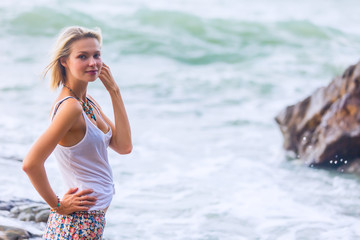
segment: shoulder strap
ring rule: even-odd
[[[110,125],[108,124],[102,116],[102,115],[95,103],[90,99],[87,97],[87,99],[94,108],[95,108],[102,120],[104,120],[104,121],[109,127],[111,129]]]
[[[101,114],[99,110],[96,105],[90,98],[86,97],[88,101],[89,101],[92,106],[93,104],[93,106],[101,117]]]
[[[56,114],[56,113],[58,109],[61,104],[62,103],[66,100],[70,98],[74,98],[75,100],[75,98],[71,96],[68,96],[64,98],[57,102],[54,106],[54,108],[51,115],[51,119],[53,119]]]

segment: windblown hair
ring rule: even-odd
[[[72,26],[62,30],[59,35],[53,50],[50,63],[47,66],[44,71],[43,76],[45,78],[48,72],[51,71],[51,85],[50,83],[51,88],[55,90],[57,88],[61,85],[64,85],[66,81],[66,72],[60,61],[61,58],[66,58],[70,55],[72,43],[80,39],[93,38],[97,39],[101,47],[102,41],[101,30],[97,28],[97,29],[93,30],[82,27],[76,26]]]

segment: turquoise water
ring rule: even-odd
[[[124,96],[133,132],[134,152],[126,157],[109,152],[116,185],[116,194],[107,216],[106,239],[200,239],[204,240],[273,239],[358,239],[360,235],[358,177],[307,168],[299,162],[287,161],[282,150],[282,137],[274,121],[274,116],[286,106],[300,100],[344,71],[346,67],[357,62],[360,45],[359,19],[355,1],[326,1],[294,3],[278,0],[268,3],[264,1],[184,1],[176,0],[171,2],[156,0],[150,3],[144,0],[124,1],[52,1],[36,0],[31,2],[19,1],[1,1],[0,6],[0,107],[3,111],[0,122],[0,149],[1,173],[0,199],[23,197],[40,200],[38,195],[20,169],[22,159],[33,142],[49,124],[48,113],[57,93],[49,90],[47,81],[39,78],[47,63],[50,50],[56,35],[62,27],[75,24],[101,28],[104,36],[103,59],[111,68]],[[109,97],[99,81],[89,86],[89,93],[99,101],[107,115],[112,115]],[[64,192],[54,159],[50,156],[46,165],[49,177],[56,192]],[[36,226],[41,231],[44,226]]]

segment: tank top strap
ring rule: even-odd
[[[86,96],[87,99],[90,103],[96,110],[101,118],[106,124],[109,128],[111,131],[111,127],[110,126],[105,120],[102,116],[101,112],[99,110],[96,105],[92,100],[87,97]]]
[[[87,99],[90,103],[96,110],[101,118],[106,122],[103,118],[98,108],[94,102],[90,99],[87,97]]]
[[[87,99],[90,103],[96,110],[100,116],[101,116],[100,112],[96,105],[92,100],[87,97],[86,96]]]
[[[71,96],[68,96],[58,101],[54,106],[51,116],[51,119],[52,121],[57,112],[59,107],[60,107],[61,103],[62,103],[66,100],[70,98],[72,98],[77,99]]]

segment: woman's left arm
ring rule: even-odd
[[[112,149],[120,154],[127,154],[131,152],[132,148],[131,131],[129,122],[123,101],[121,95],[120,90],[113,77],[109,67],[104,63],[103,64],[99,77],[102,82],[109,93],[111,98],[114,114],[115,125],[105,114],[104,115],[100,107],[101,113],[106,122],[110,125],[113,134],[110,142],[110,146]]]

